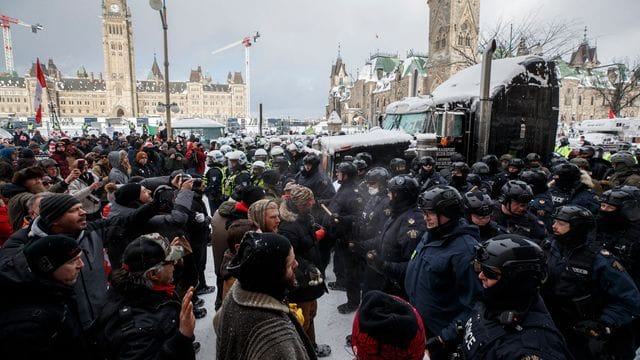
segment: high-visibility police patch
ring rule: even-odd
[[[574,267],[570,267],[569,269],[575,273],[583,275],[588,275],[589,273],[589,271],[585,269]]]

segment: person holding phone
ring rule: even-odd
[[[72,163],[71,168],[72,173],[79,173],[76,179],[69,183],[69,194],[75,197],[82,203],[83,207],[87,213],[87,220],[90,221],[95,220],[100,218],[101,203],[98,191],[103,188],[104,184],[91,171],[87,169],[87,164],[85,159],[77,159]]]

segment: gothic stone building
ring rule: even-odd
[[[52,60],[41,65],[47,80],[47,96],[43,96],[43,102],[48,102],[50,97],[61,118],[70,117],[128,117],[162,116],[156,110],[157,103],[165,101],[164,78],[155,58],[146,80],[137,80],[135,72],[132,24],[130,11],[125,0],[102,0],[102,36],[103,54],[105,66],[104,73],[89,73],[81,66],[73,77],[65,77]],[[178,103],[181,112],[176,117],[204,117],[225,121],[227,117],[245,117],[246,87],[241,73],[228,74],[225,84],[212,83],[211,78],[203,73],[199,65],[190,75],[188,81],[171,81],[169,85],[171,102]],[[13,74],[0,74],[0,116],[30,117],[34,115],[34,101],[36,65],[34,64],[24,77]],[[50,109],[46,108],[43,115],[48,116]]]
[[[380,125],[381,117],[389,103],[410,96],[430,94],[438,85],[463,68],[470,62],[465,60],[478,52],[480,0],[428,0],[429,16],[428,56],[410,50],[403,59],[394,54],[377,53],[371,56],[355,77],[349,75],[340,55],[332,67],[330,78],[330,90],[326,114],[336,111],[345,123],[362,118],[366,119],[370,126]]]

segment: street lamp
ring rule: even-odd
[[[164,64],[165,78],[164,76],[165,104],[159,103],[157,107],[158,112],[164,109],[166,120],[167,142],[171,139],[172,135],[171,122],[171,110],[176,114],[179,110],[177,104],[170,102],[169,75],[168,46],[167,30],[168,30],[166,5],[165,0],[149,0],[149,4],[152,9],[158,11],[160,15],[163,29],[164,41]]]

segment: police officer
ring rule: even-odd
[[[367,290],[378,290],[405,298],[404,281],[407,265],[418,242],[426,230],[426,226],[422,213],[416,205],[419,192],[419,187],[417,181],[408,175],[399,175],[388,181],[388,189],[390,197],[389,206],[391,210],[390,218],[386,221],[374,248],[368,251],[366,259],[368,266],[365,281]]]
[[[637,286],[640,286],[640,244],[638,240],[640,236],[640,189],[632,186],[622,186],[607,191],[603,193],[600,211],[597,217],[597,239],[605,248],[618,258],[634,280]]]
[[[593,146],[587,145],[581,147],[578,153],[578,157],[583,158],[588,160],[590,166],[592,179],[593,178],[597,180],[602,180],[610,167],[610,163],[603,159],[595,157],[595,150]]]
[[[576,359],[633,359],[635,350],[631,344],[633,337],[630,324],[640,313],[640,294],[632,279],[617,259],[608,251],[600,247],[594,239],[595,218],[592,213],[582,206],[560,206],[554,214],[553,234],[548,257],[549,276],[544,285],[543,297],[556,324],[565,337],[570,350]]]
[[[513,158],[511,159],[510,159],[506,169],[506,175],[509,180],[517,180],[521,171],[524,169],[525,165],[524,161],[520,158]]]
[[[568,138],[564,137],[560,139],[559,145],[555,148],[554,152],[567,159],[572,150],[570,146],[570,144]]]
[[[208,169],[204,176],[204,184],[203,182],[204,193],[207,197],[209,204],[210,214],[213,215],[221,203],[227,199],[224,195],[222,189],[224,181],[225,169],[225,158],[221,151],[217,150],[213,150],[208,153],[206,158]]]
[[[539,288],[546,276],[545,256],[541,248],[524,236],[509,234],[491,238],[477,248],[474,267],[482,284],[482,295],[476,305],[472,316],[466,321],[462,345],[463,358],[468,360],[481,359],[507,360],[518,359],[572,359],[561,334],[556,327],[539,293]]]
[[[429,337],[427,347],[433,360],[447,359],[455,349],[455,340],[457,336],[456,326],[457,322],[463,322],[468,319],[481,287],[471,263],[474,257],[474,247],[478,245],[479,230],[463,219],[463,206],[462,197],[455,188],[440,185],[421,194],[417,204],[424,214],[427,231],[420,241],[408,265],[405,280],[405,288],[410,302],[416,307],[428,331]]]
[[[496,209],[494,209],[493,219],[509,233],[522,235],[540,244],[546,236],[546,231],[543,222],[528,211],[530,202],[533,198],[533,193],[529,185],[522,181],[518,180],[510,180],[503,186],[501,199],[500,203]]]
[[[595,194],[588,186],[581,181],[581,174],[580,170],[576,165],[569,163],[563,163],[552,167],[553,179],[553,184],[550,188],[550,194],[554,203],[555,208],[565,205],[577,205],[587,208],[593,215],[598,213],[600,205]]]
[[[224,175],[223,186],[223,193],[227,198],[231,196],[236,186],[241,186],[245,187],[250,185],[251,176],[247,167],[247,160],[246,155],[241,151],[236,150],[225,153],[225,157],[228,159],[228,164]]]
[[[551,227],[553,222],[552,217],[554,210],[553,201],[549,192],[548,183],[548,178],[545,172],[539,168],[532,168],[524,171],[520,174],[519,178],[531,187],[533,194],[533,198],[530,204],[529,211],[545,224],[545,227],[548,233],[553,232]]]
[[[483,162],[475,162],[471,167],[471,175],[477,176],[477,184],[470,180],[470,182],[480,190],[492,196],[494,180],[490,173],[490,169],[488,165]]]
[[[421,191],[425,191],[435,186],[445,184],[445,180],[435,169],[436,162],[434,158],[430,156],[423,156],[418,159],[420,168],[416,176],[416,180],[418,181]]]
[[[525,169],[531,169],[540,170],[544,172],[547,177],[551,175],[551,173],[547,168],[542,165],[542,159],[540,155],[536,153],[531,153],[527,154],[524,160],[525,160]]]
[[[478,227],[480,231],[480,238],[482,242],[492,237],[506,233],[506,229],[499,225],[494,221],[491,218],[492,213],[495,206],[493,200],[485,193],[479,190],[468,192],[463,195],[466,216],[468,221]]]
[[[359,229],[358,234],[362,242],[372,241],[380,235],[387,219],[391,216],[390,199],[388,195],[387,183],[390,178],[390,174],[387,169],[380,167],[374,167],[368,171],[364,178],[367,185],[367,190],[369,197],[363,208],[362,216],[359,222]]]
[[[610,159],[613,169],[614,170],[608,172],[607,180],[600,181],[602,185],[611,188],[623,185],[630,185],[640,187],[640,169],[636,163],[634,156],[630,153],[625,151],[621,151],[612,155]]]
[[[401,158],[394,158],[390,160],[389,167],[390,172],[392,176],[395,176],[400,174],[404,174],[408,173],[407,165],[405,160]]]
[[[360,293],[362,273],[364,266],[363,259],[357,256],[348,250],[348,243],[357,238],[355,222],[361,216],[363,203],[362,197],[358,190],[355,180],[357,171],[352,162],[343,162],[337,165],[336,174],[340,187],[327,206],[332,216],[326,216],[323,222],[324,227],[329,231],[328,238],[320,242],[320,249],[323,256],[323,268],[327,267],[330,247],[335,245],[334,262],[334,272],[336,276],[336,282],[331,282],[327,285],[333,290],[347,290],[347,302],[338,306],[338,312],[345,314],[355,312],[360,302]]]
[[[331,199],[335,194],[335,190],[328,176],[319,169],[320,161],[319,156],[313,153],[308,153],[303,159],[303,169],[295,175],[295,182],[312,190],[317,202],[323,202]],[[318,203],[315,204],[311,214],[316,218],[320,220],[321,212]]]
[[[496,155],[489,154],[482,157],[482,162],[486,164],[489,168],[488,180],[492,185],[492,191],[490,195],[492,199],[496,199],[500,196],[502,187],[507,181],[506,175],[501,171],[500,162]]]
[[[451,169],[450,176],[451,174],[449,185],[455,188],[460,193],[464,193],[470,190],[473,186],[467,179],[470,172],[470,168],[466,163],[462,162],[456,162],[452,164]]]

